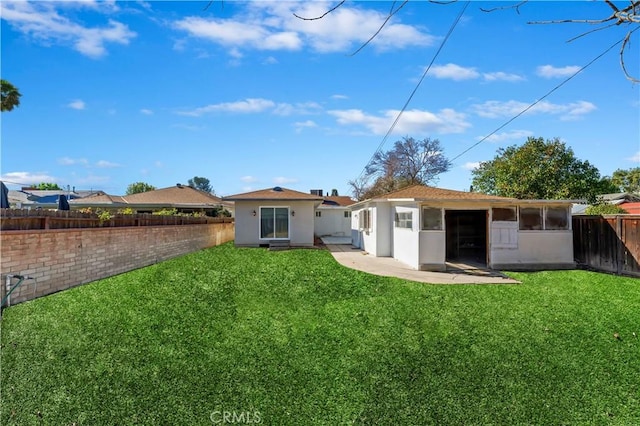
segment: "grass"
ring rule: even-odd
[[[522,285],[435,286],[370,275],[342,267],[326,251],[302,250],[271,252],[261,249],[239,249],[227,244],[9,308],[4,313],[1,332],[0,423],[4,425],[156,425],[160,424],[209,425],[226,421],[271,424],[572,424],[640,424],[640,312],[640,280],[582,271],[511,273]]]

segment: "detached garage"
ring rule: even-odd
[[[463,262],[496,269],[569,269],[575,266],[573,258],[573,240],[570,216],[571,201],[557,200],[523,200],[416,185],[377,198],[359,202],[351,206],[352,214],[351,228],[353,244],[375,256],[390,256],[416,269],[429,270],[446,270],[448,263]]]

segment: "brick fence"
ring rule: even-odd
[[[5,275],[10,274],[25,275],[36,279],[24,281],[10,296],[11,304],[26,301],[72,287],[146,266],[178,256],[234,240],[234,223],[226,221],[219,223],[166,226],[40,230],[4,231],[0,234],[0,271],[2,278],[0,295],[5,295]]]

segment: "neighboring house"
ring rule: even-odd
[[[219,197],[186,185],[178,184],[174,186],[130,195],[122,197],[127,206],[138,213],[151,213],[155,211],[167,209],[175,209],[181,213],[204,213],[209,216],[215,215],[218,208],[223,207],[231,213],[233,210],[233,203],[225,202]]]
[[[465,192],[415,185],[386,195],[356,203],[350,206],[352,213],[352,240],[354,245],[378,257],[392,257],[416,269],[425,270],[446,270],[446,262],[466,262],[479,263],[495,269],[566,269],[574,267],[573,250],[573,240],[570,210],[572,201],[556,200],[522,200],[494,196],[471,192]]]
[[[45,209],[57,209],[60,195],[65,195],[68,200],[75,200],[94,195],[105,194],[101,191],[91,190],[76,190],[75,188],[68,190],[41,190],[28,187],[24,187],[20,190],[9,190],[8,195],[9,203],[13,208],[34,209],[40,208]]]
[[[351,236],[351,209],[348,207],[356,202],[348,196],[324,196],[322,202],[316,209],[315,214],[314,231],[316,235],[321,237],[326,236],[343,236],[347,237]]]
[[[598,198],[605,202],[615,205],[618,205],[629,213],[638,213],[637,203],[640,202],[640,194],[630,193],[622,192],[624,193],[616,193],[599,195]],[[586,214],[586,209],[591,205],[583,203],[579,203],[572,206],[572,214],[577,215]]]
[[[85,208],[107,210],[115,212],[116,211],[128,207],[126,202],[122,196],[109,195],[105,193],[101,193],[78,199],[74,199],[69,202],[71,208],[75,210]]]
[[[314,227],[315,209],[322,203],[323,197],[276,186],[275,187],[224,197],[223,201],[231,201],[235,203],[235,246],[267,246],[276,242],[296,247],[314,246]]]

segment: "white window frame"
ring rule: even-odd
[[[401,212],[396,211],[395,216],[394,223],[394,227],[403,229],[407,229],[412,230],[413,228],[413,211],[399,211]]]
[[[518,210],[518,228],[519,232],[565,232],[571,230],[571,216],[570,211],[568,207],[560,206],[521,206]],[[521,211],[524,209],[536,209],[540,210],[541,214],[541,229],[521,229]],[[550,229],[547,222],[548,213],[549,209],[553,209],[564,210],[566,217],[566,228],[556,228]]]
[[[359,213],[359,229],[367,231],[371,230],[371,209],[367,208],[362,210]]]
[[[291,221],[290,217],[291,211],[290,206],[259,206],[258,210],[259,230],[259,240],[289,240],[291,233]],[[287,237],[262,237],[262,209],[273,209],[274,211],[273,223],[274,227],[274,236],[275,234],[276,225],[275,221],[276,221],[275,209],[287,209]]]
[[[544,229],[547,231],[566,231],[571,229],[571,216],[568,207],[558,206],[545,206],[544,211]],[[562,228],[557,228],[549,229],[547,225],[547,221],[548,213],[549,209],[564,210],[566,223],[566,227]]]
[[[421,231],[444,231],[444,209],[440,207],[435,207],[426,205],[422,205],[420,209],[420,227]],[[424,224],[424,217],[426,209],[431,210],[439,210],[440,216],[439,228],[435,229],[425,229]]]

